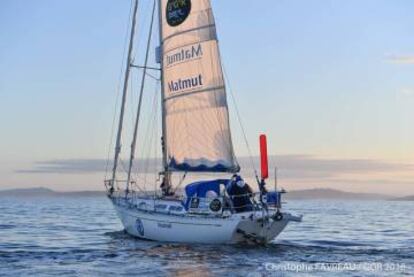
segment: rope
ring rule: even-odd
[[[121,64],[121,68],[118,80],[117,93],[114,109],[111,131],[109,142],[108,151],[106,160],[105,173],[105,181],[108,177],[109,164],[110,162],[111,148],[113,144],[114,135],[115,131],[116,118],[121,90],[123,71],[124,67],[123,62],[122,62]],[[124,45],[122,59],[124,62],[125,58],[128,41],[128,32],[131,22],[130,17],[131,19],[133,6],[133,1],[131,1],[129,15],[127,26],[124,39]]]
[[[134,131],[133,140],[131,145],[131,149],[129,165],[128,171],[127,188],[128,188],[131,175],[136,148],[136,145],[138,137],[138,131],[141,112],[142,103],[145,87],[146,73],[150,51],[152,34],[156,8],[156,4],[155,0],[153,2],[152,14],[149,29],[148,38],[146,46],[146,49],[144,65],[144,69],[142,73],[141,87],[140,88],[138,104],[137,112],[134,127]]]

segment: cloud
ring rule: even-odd
[[[371,175],[377,173],[388,173],[414,170],[414,164],[399,163],[395,163],[378,160],[366,159],[333,159],[324,158],[308,155],[279,155],[269,157],[270,165],[271,169],[277,166],[279,169],[280,177],[284,179],[305,179],[322,180],[333,179],[343,175],[362,174]],[[16,171],[17,173],[36,174],[34,173],[65,174],[77,174],[98,173],[105,172],[106,168],[111,169],[112,164],[100,159],[70,159],[68,160],[57,160],[43,161],[34,163],[32,168]],[[151,159],[147,161],[141,160],[136,160],[135,165],[134,172],[147,173],[159,172],[161,163],[160,159]],[[241,167],[246,171],[251,170],[253,167],[248,157],[243,157],[239,159]],[[259,157],[253,157],[254,168],[259,169]],[[123,169],[127,168],[127,163],[121,163],[119,168]]]
[[[408,180],[384,178],[380,179],[372,178],[367,180],[357,179],[347,178],[344,178],[340,179],[330,179],[329,181],[336,184],[356,184],[377,185],[383,185],[385,184],[391,186],[399,185],[403,185],[403,186],[407,185],[411,186],[414,185],[414,179],[412,180]]]
[[[72,174],[91,173],[100,172],[106,168],[106,161],[98,159],[70,159],[66,160],[54,160],[34,162],[32,169],[16,170],[16,173],[65,173]]]
[[[285,179],[331,179],[340,176],[353,174],[354,175],[371,175],[379,173],[388,173],[392,172],[414,170],[414,164],[395,163],[378,160],[368,159],[333,159],[324,158],[308,155],[281,155],[270,157],[270,167],[273,168],[277,165],[281,177]],[[245,159],[241,159],[241,165],[247,165]],[[255,164],[256,168],[258,168],[258,163]]]
[[[100,159],[66,159],[64,160],[58,160],[40,161],[34,163],[32,168],[28,169],[23,169],[14,171],[17,173],[35,174],[37,173],[52,174],[80,174],[101,173],[112,169],[112,161],[108,163],[106,160]],[[151,159],[146,161],[136,160],[134,168],[134,172],[155,172],[158,168],[158,159]],[[127,163],[120,161],[119,169],[125,169],[128,167]]]
[[[389,62],[396,64],[414,64],[414,55],[389,55],[391,56],[387,56],[386,60]]]

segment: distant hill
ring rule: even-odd
[[[284,196],[285,199],[300,200],[323,199],[333,199],[354,200],[383,200],[390,199],[390,196],[379,194],[362,193],[346,192],[338,190],[330,189],[310,189],[306,190],[298,190],[290,191],[286,194]]]
[[[396,198],[390,199],[393,201],[414,201],[414,195],[409,196]]]
[[[66,192],[59,192],[49,189],[41,187],[37,188],[18,189],[4,190],[0,190],[0,196],[13,197],[86,197],[105,196],[105,191],[88,191]]]
[[[301,200],[324,199],[332,199],[355,200],[404,200],[409,201],[414,199],[414,196],[403,198],[394,199],[390,196],[378,194],[360,193],[347,192],[331,189],[309,189],[307,190],[298,190],[290,191],[284,195],[284,199],[289,200]],[[38,188],[4,190],[0,190],[0,196],[7,197],[88,197],[105,196],[105,191],[89,191],[67,192],[57,192],[53,190],[41,187]]]
[[[52,190],[45,188],[40,187],[36,188],[20,189],[0,190],[0,196],[47,196],[51,196],[56,193]]]

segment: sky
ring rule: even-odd
[[[273,163],[278,166],[280,181],[287,189],[326,187],[353,191],[386,193],[396,195],[414,194],[414,18],[412,14],[414,2],[409,0],[350,0],[346,1],[336,0],[213,0],[222,57],[230,90],[234,94],[252,154],[258,155],[258,134],[267,133]],[[125,37],[127,33],[131,0],[52,1],[1,0],[0,6],[0,189],[42,186],[58,190],[103,189],[102,181],[105,177],[105,162],[112,147],[113,123],[124,59]],[[233,138],[237,155],[242,157],[249,155],[236,117],[234,102],[229,98]],[[150,1],[142,1],[137,46],[143,46],[149,14]],[[148,90],[154,93],[157,86],[150,84]],[[136,97],[131,96],[131,102],[136,103]],[[138,84],[138,73],[133,78]]]

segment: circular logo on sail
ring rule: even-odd
[[[140,219],[136,219],[136,229],[139,234],[139,235],[144,236],[144,227],[142,221]]]
[[[191,0],[168,0],[166,10],[166,19],[168,24],[173,27],[177,26],[181,24],[186,20],[189,15],[191,11]]]

